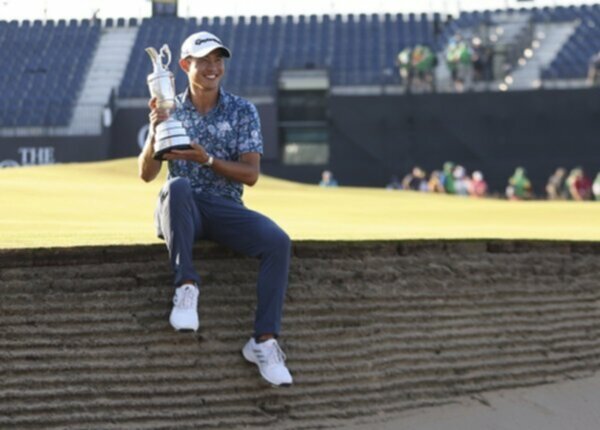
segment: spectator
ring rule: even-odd
[[[572,170],[569,175],[566,181],[568,191],[570,199],[578,201],[587,200],[591,199],[592,187],[592,183],[590,179],[585,175],[585,173],[581,167],[577,167]]]
[[[473,80],[479,82],[488,82],[493,80],[493,63],[494,49],[491,41],[484,43],[482,41],[479,37],[474,37],[472,40],[472,54],[473,76]]]
[[[599,52],[592,56],[588,64],[588,71],[587,82],[589,86],[600,86],[600,52]]]
[[[593,193],[594,196],[596,201],[600,201],[600,172],[599,172],[596,177],[595,179],[592,187]]]
[[[454,84],[455,88],[456,88],[458,80],[458,52],[457,47],[459,36],[455,35],[450,41],[448,46],[446,50],[446,62],[448,69],[450,73],[451,79]]]
[[[455,89],[458,92],[462,92],[466,89],[470,89],[473,71],[473,63],[472,61],[473,53],[470,46],[463,40],[461,36],[457,34],[451,41],[447,49],[446,58],[447,64],[451,74]]]
[[[456,193],[455,189],[453,173],[454,167],[454,163],[450,161],[444,162],[441,180],[446,193],[450,194],[454,194]]]
[[[552,176],[551,174],[546,185],[546,191],[548,199],[555,200],[564,199],[566,196],[565,184],[565,180],[566,170],[562,167],[558,167]]]
[[[457,195],[465,196],[469,195],[470,179],[467,174],[466,170],[462,165],[457,165],[453,171],[454,183],[455,191]]]
[[[472,54],[473,74],[473,80],[477,82],[484,80],[485,68],[485,48],[482,44],[481,39],[475,36],[472,40],[472,44],[473,50]]]
[[[472,55],[472,51],[470,46],[466,42],[462,41],[462,42],[458,44],[458,85],[456,88],[459,93],[465,90],[469,90],[471,87],[473,72]]]
[[[433,75],[435,67],[437,64],[437,58],[432,50],[428,46],[422,45],[418,45],[413,49],[412,62],[412,67],[414,72],[413,83],[416,88],[422,91],[433,91],[433,87],[434,79]]]
[[[399,179],[397,175],[392,175],[390,179],[390,182],[386,185],[386,189],[389,190],[401,190],[402,188],[402,184]]]
[[[445,193],[446,191],[444,187],[442,179],[443,175],[441,171],[435,169],[431,174],[427,186],[429,192],[441,193]]]
[[[397,59],[397,63],[402,84],[404,85],[405,92],[410,93],[412,89],[412,82],[414,71],[412,65],[412,50],[410,47],[406,47],[398,53]]]
[[[415,166],[410,173],[405,176],[402,181],[402,189],[406,190],[423,191],[427,189],[427,183],[425,179],[426,174],[419,166]]]
[[[322,172],[322,178],[320,182],[319,181],[319,186],[324,187],[335,187],[339,186],[337,181],[333,176],[332,172],[328,170],[326,170]]]
[[[481,171],[474,171],[472,175],[472,179],[470,183],[469,192],[470,196],[478,198],[485,197],[487,193],[487,184],[485,180]]]
[[[483,80],[487,82],[493,81],[494,77],[494,71],[493,67],[494,59],[494,48],[490,45],[486,45],[483,50],[482,56],[483,70]]]
[[[508,199],[513,200],[523,200],[528,199],[532,197],[532,190],[531,183],[526,176],[526,170],[522,167],[517,167],[513,175],[509,179],[509,183],[506,189],[506,195]]]

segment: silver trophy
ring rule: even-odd
[[[147,81],[151,96],[157,98],[157,108],[167,110],[170,114],[178,103],[175,92],[174,75],[168,68],[171,61],[171,53],[167,44],[164,44],[158,53],[154,47],[149,47],[144,50],[149,54],[153,64],[153,73],[147,76]],[[170,116],[167,120],[157,125],[154,147],[154,159],[161,160],[164,154],[175,149],[191,149],[191,141],[184,128],[182,123]],[[166,63],[162,62],[166,57]]]

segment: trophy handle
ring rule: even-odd
[[[154,65],[157,61],[160,56],[159,54],[154,47],[149,47],[144,50],[147,52],[151,59]]]
[[[167,61],[165,65],[164,64],[165,70],[170,65],[171,61],[171,52],[167,44],[165,44],[161,47],[160,52],[160,54],[161,60],[164,55],[167,59]]]
[[[156,73],[160,71],[161,67],[160,61],[161,57],[161,56],[156,50],[154,47],[149,47],[145,49],[152,61],[153,68],[153,72]]]
[[[181,101],[180,101],[178,96],[176,95],[174,99],[174,104],[176,109],[181,109],[182,105]],[[173,114],[173,112],[170,113]]]

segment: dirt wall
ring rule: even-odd
[[[38,429],[79,428],[125,429],[208,428],[320,428],[343,424],[347,420],[448,403],[458,396],[514,387],[528,386],[590,375],[600,367],[600,243],[504,241],[418,241],[406,242],[295,243],[281,339],[296,383],[292,388],[278,390],[262,384],[255,367],[246,363],[239,352],[252,330],[257,262],[205,243],[196,248],[195,256],[203,281],[200,303],[201,328],[198,333],[176,334],[167,323],[172,293],[170,272],[164,246],[141,246],[0,251],[0,428]]]

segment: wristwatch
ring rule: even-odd
[[[202,163],[202,166],[209,167],[211,167],[212,166],[214,161],[214,157],[211,155],[210,154],[208,160],[204,163]]]

